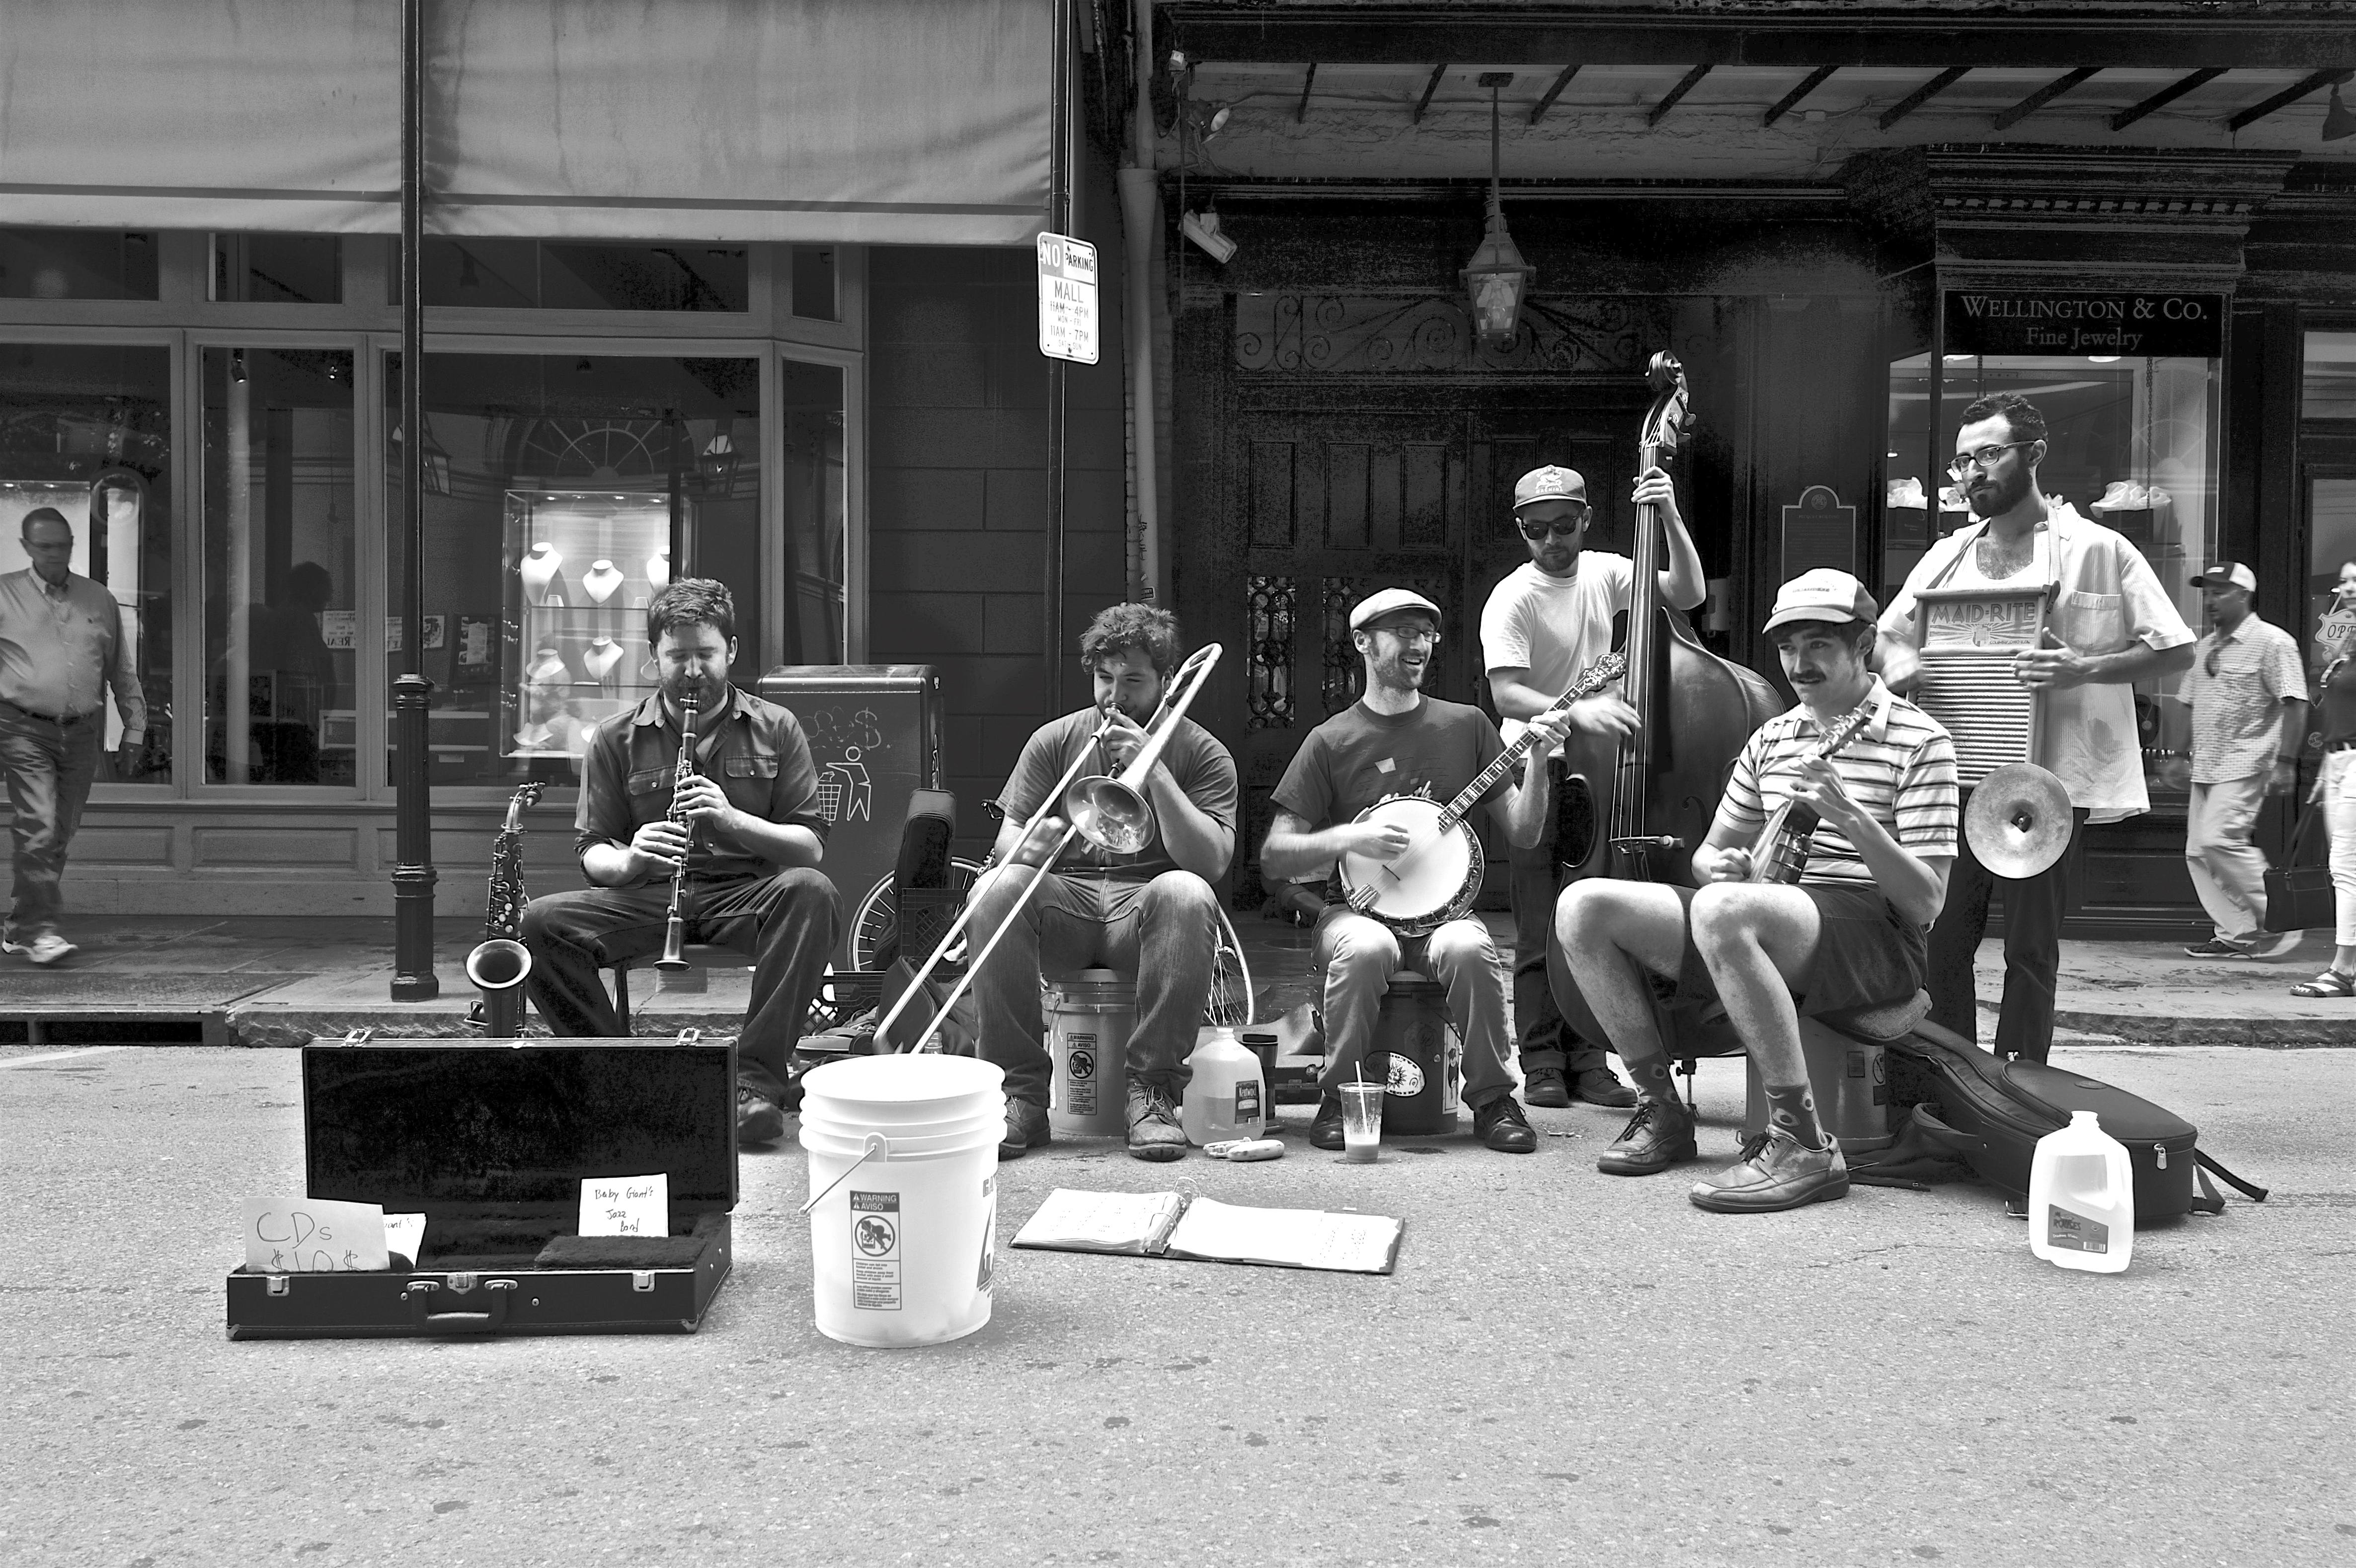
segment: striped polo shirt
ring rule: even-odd
[[[1954,746],[1947,730],[1912,703],[1896,695],[1876,676],[1865,700],[1876,715],[1832,760],[1847,793],[1913,854],[1951,857],[1957,853],[1958,792]],[[1714,830],[1738,845],[1755,841],[1772,811],[1789,798],[1804,760],[1813,753],[1821,732],[1815,715],[1801,704],[1758,727],[1739,755],[1720,803]],[[1802,882],[1837,884],[1873,883],[1878,880],[1850,841],[1827,820],[1815,832]]]

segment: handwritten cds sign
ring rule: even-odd
[[[1951,290],[1944,297],[1944,349],[1947,354],[2222,358],[2228,300],[2224,295],[2161,293],[2003,293]]]

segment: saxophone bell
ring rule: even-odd
[[[516,1039],[521,1025],[525,982],[532,967],[531,953],[520,941],[501,938],[481,941],[468,953],[465,966],[467,978],[482,993],[487,1038]]]

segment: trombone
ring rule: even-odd
[[[1113,854],[1135,854],[1153,842],[1158,831],[1145,791],[1146,781],[1187,710],[1221,657],[1221,645],[1212,642],[1192,653],[1174,671],[1163,699],[1146,726],[1147,739],[1118,779],[1096,774],[1082,779],[1079,772],[1112,727],[1116,711],[1108,703],[1103,721],[1021,831],[1016,842],[1019,849],[1050,813],[1060,806],[1068,823],[1014,901],[999,928],[991,933],[916,1040],[904,1049],[915,1053],[930,1047],[944,1019],[971,984],[1023,907],[1076,835]],[[978,907],[971,897],[878,1025],[875,1038],[888,1043],[891,1028],[940,962]]]

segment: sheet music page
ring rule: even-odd
[[[1158,1249],[1184,1203],[1176,1192],[1138,1193],[1098,1192],[1055,1188],[1013,1239],[1012,1245],[1018,1247],[1142,1254]]]
[[[1398,1219],[1377,1215],[1233,1206],[1200,1197],[1194,1201],[1170,1238],[1168,1254],[1199,1259],[1344,1272],[1390,1273],[1404,1224]]]

